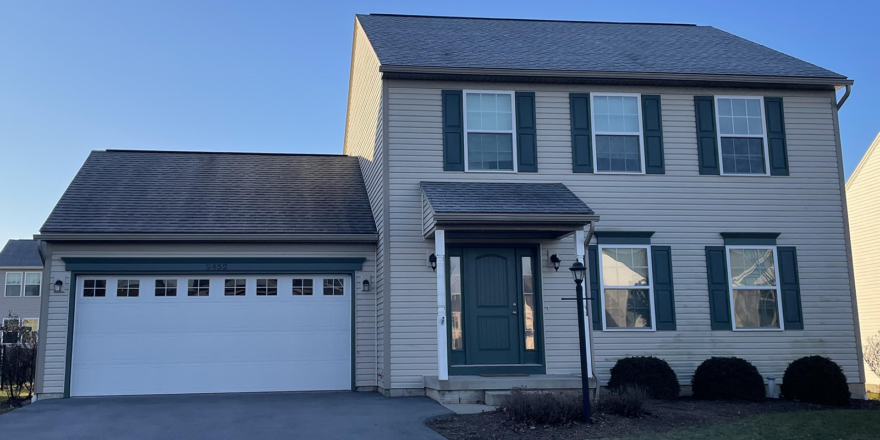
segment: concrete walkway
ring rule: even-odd
[[[339,392],[335,393],[278,393],[78,398],[40,401],[0,416],[0,432],[3,438],[50,439],[171,439],[175,438],[204,439],[327,439],[350,438],[375,439],[443,439],[424,425],[425,420],[452,412],[426,397],[386,398],[376,393]]]

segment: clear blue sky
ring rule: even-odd
[[[696,23],[716,27],[854,78],[853,94],[840,113],[845,168],[849,175],[880,128],[880,28],[875,24],[880,11],[879,2],[757,1],[716,2],[712,1],[527,1],[519,0],[416,2],[412,1],[256,1],[178,0],[104,1],[82,0],[75,1],[4,1],[0,9],[0,246],[8,238],[31,237],[39,228],[91,149],[147,149],[340,153],[342,148],[354,14],[371,12],[581,20]]]

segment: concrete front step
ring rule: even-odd
[[[529,375],[525,376],[452,376],[447,380],[440,381],[437,376],[425,376],[424,381],[426,395],[443,404],[484,404],[494,406],[498,406],[503,398],[516,388],[538,391],[565,392],[579,392],[582,386],[580,377],[575,375]],[[590,378],[590,388],[595,387],[595,378]]]

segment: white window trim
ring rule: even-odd
[[[599,245],[597,253],[599,274],[598,272],[598,280],[601,310],[600,308],[603,331],[634,331],[639,332],[656,331],[656,313],[653,280],[653,265],[651,253],[651,245],[621,244],[610,244],[606,245]],[[648,286],[651,312],[651,328],[628,328],[622,327],[608,328],[606,324],[605,313],[605,298],[604,293],[606,289],[617,290],[643,290],[645,289],[637,286],[605,286],[603,276],[602,252],[604,248],[647,249],[648,276],[649,284]]]
[[[42,293],[42,272],[25,272],[23,276],[22,285],[22,293],[21,297],[34,298],[41,297]],[[36,285],[39,286],[38,295],[34,296],[27,296],[25,295],[27,284],[27,274],[38,274],[40,275],[39,279],[39,283]]]
[[[5,277],[3,288],[3,296],[10,298],[19,298],[24,296],[24,283],[25,279],[24,272],[6,272]],[[19,285],[21,288],[20,295],[16,296],[11,296],[7,294],[7,290],[9,279],[10,274],[21,274],[21,284]]]
[[[769,151],[764,100],[763,96],[733,95],[720,95],[714,97],[715,123],[717,134],[717,149],[719,170],[721,175],[738,176],[770,176]],[[760,103],[760,107],[762,124],[762,135],[722,135],[720,128],[720,113],[718,110],[718,99],[758,99]],[[758,138],[762,139],[763,152],[765,171],[764,173],[735,173],[725,172],[723,162],[721,142],[722,137],[731,137]]]
[[[641,96],[641,93],[602,93],[590,93],[590,126],[592,130],[591,138],[592,146],[593,171],[597,174],[617,174],[640,175],[646,174],[646,168],[644,144],[644,133]],[[640,161],[640,172],[617,171],[599,171],[597,159],[596,136],[601,135],[633,136],[636,133],[614,132],[600,132],[595,129],[595,111],[594,98],[597,96],[613,96],[636,97],[637,101],[638,115],[639,122],[638,124],[639,130],[638,135],[639,139]]]
[[[464,158],[465,172],[484,173],[518,173],[518,149],[516,141],[516,104],[514,91],[496,90],[463,90],[462,108],[463,128]],[[468,148],[467,101],[467,93],[508,94],[511,98],[511,116],[512,130],[475,130],[475,133],[488,133],[511,134],[512,138],[512,154],[513,170],[469,170]]]
[[[779,273],[779,263],[777,249],[777,245],[729,245],[725,247],[725,259],[727,267],[727,271],[731,325],[733,331],[744,331],[748,332],[755,331],[784,331],[784,320],[781,296],[781,291]],[[735,290],[776,290],[777,308],[779,324],[779,328],[737,328],[736,321],[733,292]],[[730,257],[730,249],[772,249],[773,252],[776,286],[745,286],[733,287]]]

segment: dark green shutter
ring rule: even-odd
[[[784,322],[785,330],[803,330],[803,325],[802,312],[796,251],[796,247],[778,247],[777,251],[779,262],[780,285],[782,293],[782,299]]]
[[[536,120],[535,111],[535,96],[534,92],[515,92],[516,124],[516,131],[518,155],[517,156],[519,172],[537,172]]]
[[[571,134],[573,171],[574,173],[593,173],[592,155],[592,147],[590,113],[590,98],[588,93],[570,93]]]
[[[464,171],[464,151],[462,109],[462,91],[458,90],[442,90],[442,115],[443,137],[443,149],[444,171]]]
[[[671,255],[671,248],[668,246],[651,246],[652,257],[655,310],[656,313],[655,322],[657,330],[676,330],[674,297],[673,274]]]
[[[661,106],[661,99],[659,95],[642,95],[642,112],[644,133],[645,153],[646,174],[665,174],[665,164],[662,129]]]
[[[602,331],[602,318],[600,298],[598,260],[598,247],[594,245],[590,245],[588,248],[588,254],[590,278],[589,297],[593,300],[591,301],[593,329]]]
[[[698,147],[699,167],[699,173],[702,175],[719,175],[720,173],[717,143],[717,137],[714,110],[714,96],[695,96],[694,98],[696,121],[696,130]]]
[[[732,325],[730,315],[729,290],[727,273],[726,252],[724,246],[706,246],[706,254],[711,326],[712,330],[732,330]]]
[[[785,132],[783,101],[782,97],[764,97],[770,169],[770,175],[789,176],[789,170],[787,156],[787,148]]]

